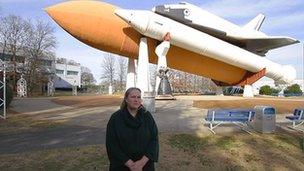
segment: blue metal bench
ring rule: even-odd
[[[206,117],[205,118],[205,123],[209,124],[209,128],[211,132],[215,134],[215,133],[214,129],[218,126],[224,123],[232,123],[240,127],[240,128],[248,133],[250,133],[251,132],[247,129],[249,123],[252,119],[254,114],[254,110],[252,109],[209,109]]]
[[[287,116],[285,117],[289,120],[293,122],[291,123],[293,123],[291,128],[299,130],[302,130],[297,128],[304,123],[304,109],[295,109],[293,115]]]

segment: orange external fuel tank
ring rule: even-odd
[[[46,11],[63,29],[82,42],[100,50],[117,54],[130,58],[137,59],[139,48],[139,42],[142,35],[135,30],[114,14],[114,9],[119,8],[107,3],[95,1],[69,1],[46,8]],[[172,45],[167,55],[167,59],[168,67],[194,74],[210,78],[217,81],[232,85],[239,83],[248,73],[246,70],[231,65],[205,56],[200,55],[184,49]],[[149,56],[149,62],[156,64],[157,62],[157,57],[155,53],[154,54],[155,48],[160,42],[154,39],[148,38]]]

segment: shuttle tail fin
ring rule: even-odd
[[[261,14],[258,15],[243,27],[243,28],[248,29],[253,29],[259,31],[262,24],[265,18],[265,15]]]

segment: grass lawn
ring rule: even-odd
[[[304,157],[303,142],[304,134],[291,132],[278,128],[274,134],[267,134],[253,133],[252,135],[242,132],[235,132],[227,134],[220,134],[212,135],[208,133],[202,136],[191,134],[183,134],[163,132],[159,135],[160,146],[159,161],[156,165],[156,170],[188,171],[197,170],[300,170],[304,170]],[[73,147],[68,147],[64,144],[58,148],[53,147],[49,149],[35,150],[30,151],[27,145],[25,152],[19,153],[2,152],[14,149],[14,144],[9,148],[4,146],[0,152],[0,171],[13,170],[48,170],[52,171],[63,170],[108,170],[109,164],[106,153],[105,144],[91,143],[86,143],[94,145],[80,145],[73,141],[77,145]],[[41,120],[35,115],[17,114],[10,114],[8,120],[0,120],[0,144],[10,144],[8,139],[16,135],[27,135],[26,133],[33,132],[35,133],[41,131],[47,135],[49,130],[61,128],[65,131],[68,125],[65,120],[60,119],[56,120]],[[94,96],[90,97],[80,96],[75,97],[71,96],[53,100],[60,104],[73,106],[75,111],[85,107],[94,107],[102,105],[107,106],[119,105],[122,97]],[[199,101],[194,103],[197,107],[210,108],[214,106],[225,107],[236,107],[241,104],[250,107],[254,103],[248,100],[237,102],[233,100],[220,102],[210,101],[206,104],[205,101]],[[295,101],[289,102],[288,100],[288,105],[280,101],[277,102],[271,101],[282,112],[288,112],[297,105],[302,105],[303,101],[299,102]],[[78,122],[85,116],[84,122],[90,119],[98,119],[98,124],[105,125],[106,120],[93,115],[89,115],[78,116]],[[81,131],[85,131],[89,127],[81,127]],[[25,141],[18,140],[17,146]],[[40,146],[41,139],[37,140]],[[51,114],[44,113],[46,117]],[[27,142],[33,143],[30,139]],[[104,130],[99,130],[98,134]],[[60,139],[61,132],[58,136]]]
[[[156,165],[157,170],[201,170],[205,169],[210,170],[300,170],[304,169],[304,153],[302,150],[303,141],[301,137],[291,135],[283,132],[272,134],[257,134],[249,135],[244,133],[240,133],[228,136],[218,135],[213,135],[202,137],[189,134],[176,134],[160,133],[160,152],[159,161]],[[17,154],[4,154],[0,155],[0,170],[108,170],[109,164],[106,153],[105,145],[101,144],[99,145],[92,145],[69,148],[63,148],[29,152]]]

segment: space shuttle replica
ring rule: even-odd
[[[277,64],[264,57],[269,50],[293,44],[300,42],[290,37],[272,36],[268,36],[259,30],[264,20],[265,16],[260,14],[243,27],[240,27],[211,13],[191,4],[183,2],[177,4],[161,5],[153,7],[151,11],[147,10],[139,10],[123,9],[104,2],[94,1],[68,1],[45,9],[49,15],[65,30],[80,41],[95,48],[108,52],[124,56],[129,58],[128,74],[127,79],[127,86],[136,86],[145,91],[151,90],[147,76],[147,71],[148,63],[158,64],[158,76],[156,82],[156,92],[168,89],[166,85],[166,74],[168,67],[190,73],[210,78],[219,86],[225,86],[232,85],[245,86],[244,96],[249,97],[254,95],[250,89],[252,84],[264,76],[271,78],[278,84],[287,84],[292,82],[296,76],[296,71],[292,66]],[[138,60],[137,78],[135,83],[135,78],[134,59]]]

